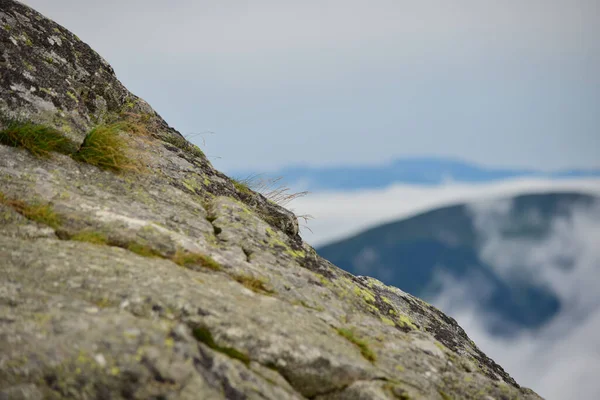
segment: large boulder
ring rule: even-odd
[[[321,258],[298,236],[298,223],[294,214],[213,169],[201,150],[188,142],[145,103],[122,86],[107,62],[67,30],[17,1],[0,0],[0,311],[0,399],[90,398],[183,399],[540,399],[534,392],[521,387],[498,365],[481,352],[454,320],[414,296],[370,278],[352,276]],[[57,135],[72,143],[72,151],[49,146],[45,152],[35,149]],[[114,165],[90,156],[89,150],[111,155]],[[100,135],[118,146],[101,147]]]

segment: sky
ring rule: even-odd
[[[218,170],[229,171],[269,171],[292,164],[321,165],[347,165],[376,164],[407,156],[435,156],[459,158],[485,165],[551,169],[600,166],[600,3],[596,0],[474,0],[376,1],[336,0],[278,1],[108,0],[27,0],[23,1],[73,31],[111,63],[120,79],[131,91],[148,101],[167,121],[202,147]]]

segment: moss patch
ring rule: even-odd
[[[373,352],[369,347],[366,341],[361,339],[356,336],[353,330],[349,329],[342,328],[338,328],[337,333],[342,336],[355,345],[359,348],[361,353],[364,358],[371,362],[376,361],[376,356]]]
[[[197,157],[205,157],[205,156],[201,149],[197,146],[191,143],[184,137],[174,134],[162,138],[165,142],[169,143],[182,150]]]
[[[224,354],[232,358],[237,359],[243,362],[244,364],[249,365],[250,361],[251,361],[248,355],[245,354],[234,348],[230,347],[220,346],[215,342],[211,333],[207,328],[197,327],[192,330],[194,336],[198,341],[203,343],[212,349],[219,352]]]
[[[59,131],[53,128],[47,126],[34,124],[29,122],[20,122],[10,122],[7,127],[0,132],[0,143],[8,146],[24,148],[34,155],[40,157],[48,157],[52,151],[65,154],[69,154],[75,151],[75,145],[71,140],[67,138]]]

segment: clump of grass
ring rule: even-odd
[[[74,159],[94,165],[104,169],[112,170],[117,172],[127,170],[131,170],[135,171],[139,170],[137,163],[126,154],[127,145],[124,139],[120,136],[120,132],[131,129],[131,125],[123,121],[108,125],[100,125],[90,131],[85,138],[83,143],[80,148],[73,156]]]
[[[203,343],[209,347],[214,350],[222,353],[228,356],[239,360],[248,365],[251,361],[248,355],[243,353],[236,349],[231,347],[227,347],[218,345],[214,340],[210,330],[203,327],[195,327],[192,331],[194,338],[199,341]]]
[[[342,336],[355,345],[359,348],[361,353],[364,358],[373,363],[376,359],[376,356],[368,346],[367,342],[363,340],[358,338],[352,330],[343,328],[338,328],[337,333]]]
[[[251,195],[252,194],[252,190],[251,190],[246,182],[237,180],[236,179],[232,179],[233,184],[235,188],[237,191],[247,195]]]
[[[247,288],[255,292],[263,294],[267,294],[269,295],[274,293],[274,291],[266,286],[266,281],[262,279],[256,278],[252,276],[246,275],[236,275],[232,278]]]
[[[24,148],[34,155],[40,157],[48,157],[52,151],[65,154],[69,154],[75,151],[75,147],[74,143],[59,131],[54,128],[29,122],[14,121],[8,123],[7,127],[0,131],[0,143],[8,146]]]
[[[162,257],[164,256],[151,247],[147,245],[135,242],[128,244],[127,249],[130,251],[144,257]]]
[[[186,252],[179,250],[171,257],[172,261],[178,265],[189,268],[195,266],[199,266],[210,269],[216,271],[221,270],[221,265],[214,260],[210,257],[203,254]]]
[[[49,204],[38,204],[40,203],[29,204],[20,200],[12,200],[7,198],[4,194],[0,193],[0,203],[5,205],[11,208],[28,219],[51,227],[57,229],[61,224],[60,218]]]
[[[109,243],[108,238],[106,234],[100,232],[90,231],[82,231],[70,237],[71,240],[92,243],[92,244],[105,245]]]

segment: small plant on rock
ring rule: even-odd
[[[48,157],[52,151],[65,154],[71,154],[75,149],[74,143],[60,132],[54,128],[29,122],[11,121],[4,129],[0,131],[0,143],[8,146],[24,148],[34,155],[40,157]]]
[[[127,170],[134,171],[139,171],[138,164],[126,154],[127,145],[124,139],[120,135],[122,131],[127,131],[129,124],[124,122],[118,122],[110,125],[102,125],[98,126],[89,132],[79,150],[73,156],[74,159],[94,165],[104,169],[112,170],[116,172]]]

